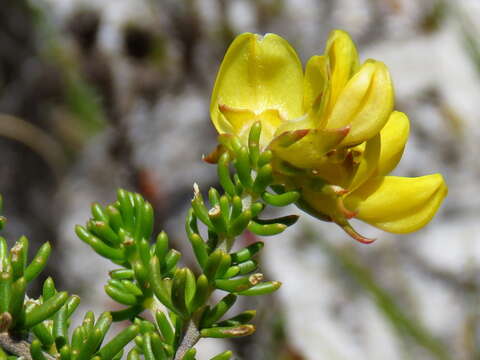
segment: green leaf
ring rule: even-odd
[[[101,331],[98,329],[91,328],[86,336],[86,340],[81,344],[80,350],[75,358],[77,360],[89,360],[96,351],[99,345],[100,340],[101,336]]]
[[[217,165],[218,177],[220,184],[226,193],[232,196],[236,195],[236,191],[235,186],[230,176],[230,171],[229,167],[230,161],[230,156],[227,151],[221,155]]]
[[[270,219],[255,219],[255,222],[262,225],[275,224],[281,224],[286,226],[290,226],[296,223],[299,217],[300,216],[294,215],[289,215],[287,216]]]
[[[63,345],[65,346],[61,347],[59,351],[60,355],[60,359],[63,360],[70,360],[71,358],[71,350],[69,345]]]
[[[49,318],[58,311],[64,305],[67,300],[68,296],[67,292],[58,292],[42,304],[36,306],[30,311],[26,312],[25,319],[24,328],[30,328],[43,321]]]
[[[188,315],[188,311],[186,297],[186,282],[187,272],[186,268],[182,268],[177,270],[174,275],[172,289],[172,294],[171,299],[172,303],[175,307],[182,315],[186,317]]]
[[[154,356],[156,360],[168,360],[169,358],[167,354],[167,350],[165,348],[159,335],[155,332],[151,332],[150,337],[151,335],[151,345]]]
[[[267,165],[264,165],[259,169],[256,177],[252,187],[253,192],[257,194],[262,194],[265,190],[273,181],[273,169],[271,165],[269,164],[265,164]]]
[[[121,283],[126,290],[131,294],[138,297],[142,297],[143,295],[143,293],[141,289],[135,284],[132,281],[128,280],[121,280]]]
[[[138,300],[136,296],[129,293],[111,285],[105,285],[104,290],[105,288],[105,291],[111,298],[119,303],[132,306],[137,304]]]
[[[65,303],[60,309],[60,310],[56,312],[53,318],[52,334],[57,348],[58,350],[68,343],[68,323],[67,310],[67,306]]]
[[[165,257],[164,261],[162,264],[162,268],[161,270],[162,274],[167,274],[173,271],[175,266],[176,266],[181,257],[181,253],[174,249],[171,249],[167,254]]]
[[[134,228],[134,205],[133,198],[130,193],[120,188],[117,193],[117,197],[119,205],[119,210],[122,216],[126,231],[132,232]]]
[[[215,228],[214,227],[209,217],[208,211],[204,204],[202,194],[201,196],[200,190],[197,184],[195,183],[193,187],[194,191],[194,196],[191,202],[191,205],[194,212],[195,216],[205,224],[209,229],[213,230]]]
[[[124,223],[120,212],[116,207],[112,205],[108,205],[106,208],[106,213],[109,219],[108,223],[112,229],[113,231],[118,232],[123,226],[124,228]]]
[[[247,261],[239,263],[238,264],[237,266],[239,267],[239,274],[242,275],[249,273],[257,269],[257,262],[253,260],[247,260]]]
[[[131,320],[137,316],[138,314],[144,310],[144,307],[140,304],[138,304],[123,310],[115,311],[111,311],[112,319],[115,323],[116,322],[127,320]]]
[[[87,311],[84,316],[84,318],[82,324],[82,325],[88,333],[89,332],[93,329],[95,321],[95,317],[93,312],[91,311]]]
[[[26,265],[26,261],[28,252],[28,239],[23,235],[15,244],[11,249],[10,252],[11,255],[10,258],[12,269],[13,279],[14,281],[23,276]]]
[[[43,346],[47,348],[51,346],[55,341],[55,340],[50,329],[46,327],[47,326],[43,323],[39,323],[31,329],[34,334],[42,344]]]
[[[260,153],[260,148],[259,141],[260,143],[261,130],[262,126],[260,121],[257,121],[251,126],[249,134],[248,142],[250,161],[251,167],[255,169],[257,165],[258,160]]]
[[[134,271],[131,269],[125,269],[121,268],[123,269],[118,269],[110,271],[109,274],[112,279],[120,280],[127,279],[129,280],[134,278]]]
[[[258,168],[261,168],[266,165],[269,164],[272,159],[273,155],[272,151],[268,150],[266,150],[260,154],[257,165]]]
[[[215,325],[222,327],[237,326],[242,324],[246,324],[254,318],[256,314],[256,310],[247,310],[233,317],[218,323]]]
[[[211,222],[216,233],[220,235],[228,233],[227,232],[227,223],[225,222],[225,218],[221,211],[221,207],[217,204],[212,208],[208,211],[208,216]]]
[[[228,196],[226,195],[222,195],[219,200],[219,204],[222,216],[223,216],[224,220],[225,223],[227,227],[230,221],[230,201]]]
[[[196,350],[195,348],[190,348],[184,355],[182,358],[182,360],[195,360]]]
[[[252,214],[252,218],[254,218],[256,217],[264,210],[265,206],[263,203],[259,202],[255,202],[251,204],[250,209]]]
[[[223,298],[212,308],[204,312],[204,313],[200,322],[200,328],[206,328],[210,327],[222,317],[223,317],[226,312],[236,303],[237,296],[232,294],[228,294]]]
[[[263,282],[256,285],[248,289],[243,291],[237,292],[237,295],[248,296],[252,296],[263,295],[271,293],[277,290],[281,285],[281,283],[277,281],[269,281],[267,282]]]
[[[210,205],[212,207],[219,205],[220,199],[220,195],[216,189],[212,187],[211,186],[208,193]]]
[[[197,279],[196,286],[196,290],[195,295],[191,302],[190,307],[190,311],[193,312],[197,310],[199,308],[204,305],[208,298],[209,294],[209,287],[208,278],[203,274],[201,274]]]
[[[252,325],[238,325],[240,326],[228,327],[218,327],[202,329],[200,332],[202,337],[219,338],[230,338],[247,336],[253,334],[255,331],[255,327]]]
[[[170,309],[174,309],[173,305],[171,302],[169,293],[163,282],[160,270],[160,265],[157,257],[155,255],[150,261],[149,272],[151,288],[152,288],[153,292],[159,301]]]
[[[155,253],[157,257],[160,262],[163,262],[165,257],[168,252],[169,246],[169,241],[168,236],[165,231],[161,231],[157,237],[155,247]]]
[[[252,244],[236,252],[231,254],[232,261],[235,265],[239,263],[244,262],[250,259],[256,254],[264,247],[264,243],[260,241]]]
[[[240,268],[236,265],[232,266],[230,266],[227,270],[222,277],[224,279],[229,279],[239,274],[240,270]]]
[[[240,196],[242,196],[244,193],[244,187],[241,182],[239,177],[238,174],[235,173],[233,176],[233,180],[235,185],[235,192]]]
[[[187,309],[188,309],[190,314],[190,306],[192,302],[196,292],[196,280],[195,276],[192,271],[188,268],[185,268],[186,272],[186,277],[185,294]]]
[[[219,279],[215,280],[214,284],[216,288],[220,289],[225,291],[238,293],[246,290],[256,285],[263,279],[263,274],[257,273],[252,275],[238,278],[234,279]]]
[[[296,191],[290,191],[280,194],[272,194],[268,192],[264,192],[262,195],[262,199],[268,204],[272,206],[282,207],[297,202],[300,197],[300,192]]]
[[[198,263],[203,270],[205,266],[208,259],[208,255],[207,248],[206,244],[199,234],[192,234],[189,238],[193,250]]]
[[[147,286],[148,276],[148,268],[144,265],[142,261],[138,259],[138,260],[134,261],[132,265],[135,275],[135,280],[142,286]]]
[[[159,329],[164,339],[167,344],[173,344],[174,338],[175,337],[174,330],[171,325],[169,321],[164,313],[158,310],[155,314],[156,321]]]
[[[30,347],[30,352],[33,360],[46,360],[46,358],[43,354],[42,349],[42,345],[39,340],[35,339],[32,343]]]
[[[140,356],[138,352],[135,348],[134,348],[130,350],[127,356],[127,360],[141,360]]]
[[[92,215],[95,220],[103,222],[107,224],[108,224],[109,220],[109,217],[103,208],[99,203],[95,202],[94,202],[91,207],[91,211]]]
[[[148,265],[150,258],[151,254],[150,253],[150,246],[149,241],[144,238],[141,238],[136,241],[137,251],[143,264],[144,265]]]
[[[86,336],[86,329],[82,326],[78,326],[80,327],[75,328],[72,335],[71,347],[71,351],[77,353],[79,352],[82,345]]]
[[[144,341],[143,350],[144,359],[147,360],[156,360],[153,351],[151,342],[151,338],[150,333],[145,333],[143,336]]]
[[[11,301],[12,293],[11,285],[12,283],[12,275],[11,271],[4,271],[0,273],[0,314],[4,313],[9,311],[10,299]]]
[[[28,283],[35,279],[38,275],[42,272],[46,265],[51,252],[51,246],[49,242],[46,242],[40,247],[31,263],[25,268],[24,276],[27,282]]]
[[[45,281],[43,285],[42,291],[43,301],[46,301],[57,293],[53,279],[50,277],[48,277]]]
[[[119,246],[121,244],[121,240],[117,234],[110,227],[107,222],[95,220],[90,220],[87,224],[87,229],[102,240],[115,247]]]
[[[21,277],[12,284],[11,289],[11,296],[9,310],[8,312],[12,315],[12,328],[17,326],[21,326],[24,320],[23,306],[25,297],[26,283],[25,278]]]
[[[235,219],[242,213],[243,209],[243,205],[241,197],[237,195],[235,195],[232,199],[232,210],[231,214],[230,219]]]
[[[278,223],[270,224],[260,224],[252,219],[248,225],[248,230],[257,235],[264,236],[271,236],[279,234],[283,232],[288,226],[283,224]]]
[[[9,253],[7,243],[5,238],[1,237],[0,238],[0,270],[2,270],[3,271],[6,266],[6,264],[9,260]]]
[[[222,250],[218,249],[211,253],[206,263],[204,271],[205,276],[209,279],[210,282],[214,280],[219,266],[223,259],[223,255],[225,254]]]
[[[113,248],[104,243],[104,242],[89,232],[83,227],[78,224],[75,228],[75,231],[78,237],[90,246],[96,252],[100,255],[109,259],[113,261],[125,261],[125,248]]]
[[[245,146],[241,146],[236,153],[236,158],[234,164],[236,170],[241,184],[246,188],[251,188],[252,184],[250,161],[248,150]]]
[[[216,278],[222,278],[230,266],[231,264],[231,258],[229,254],[225,253],[223,253],[222,256],[222,258],[216,272],[215,277]]]
[[[252,217],[252,214],[250,210],[245,210],[237,217],[232,221],[228,230],[230,236],[234,237],[240,235],[247,227]]]
[[[71,295],[66,302],[67,310],[67,317],[71,317],[71,316],[78,306],[80,302],[80,298],[76,295]]]
[[[111,325],[113,320],[112,316],[110,312],[103,312],[97,320],[94,328],[99,330],[99,337],[100,335],[99,346],[105,337]]]
[[[222,353],[217,355],[210,359],[211,360],[230,360],[233,355],[234,354],[230,351],[226,351]]]
[[[100,349],[99,354],[102,360],[110,360],[114,358],[130,341],[134,339],[139,332],[139,327],[136,325],[131,325],[116,335],[113,339]]]

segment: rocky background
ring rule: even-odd
[[[240,359],[276,360],[385,359],[444,359],[467,360],[480,358],[479,278],[480,268],[480,160],[480,117],[477,110],[480,99],[480,0],[183,0],[3,0],[0,9],[0,192],[4,197],[4,214],[9,218],[5,236],[11,240],[25,233],[35,247],[48,240],[56,246],[47,272],[55,278],[58,287],[81,295],[83,309],[103,310],[115,306],[102,291],[110,264],[97,256],[73,234],[73,225],[87,221],[91,201],[107,202],[114,199],[117,186],[142,192],[156,208],[157,229],[166,229],[184,253],[184,262],[191,262],[182,224],[194,180],[204,189],[215,184],[215,169],[199,160],[214,147],[216,134],[209,121],[208,104],[215,75],[227,46],[236,34],[246,31],[278,33],[290,41],[298,51],[303,61],[322,50],[330,29],[339,28],[349,31],[357,44],[363,60],[370,57],[384,61],[391,70],[396,90],[397,108],[411,117],[411,137],[396,173],[406,176],[442,172],[451,192],[432,224],[411,235],[394,236],[357,223],[359,231],[379,239],[374,245],[364,246],[353,242],[340,229],[302,214],[300,224],[282,235],[267,240],[262,262],[267,277],[284,282],[282,289],[268,299],[246,301],[239,306],[259,309],[257,335],[230,342],[217,340],[201,341],[200,360],[225,348],[233,348]],[[294,206],[288,212],[300,213]]]

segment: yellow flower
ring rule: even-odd
[[[396,166],[402,155],[409,133],[409,121],[406,115],[394,110],[394,92],[388,69],[383,63],[370,59],[360,64],[355,45],[347,33],[335,29],[330,35],[323,55],[310,57],[304,72],[295,50],[280,36],[273,34],[263,36],[247,33],[238,36],[228,49],[217,76],[210,107],[212,121],[219,133],[237,135],[245,145],[250,128],[257,120],[262,124],[261,147],[273,151],[273,163],[276,181],[290,189],[298,189],[302,195],[298,205],[318,218],[336,222],[357,240],[365,242],[371,241],[355,232],[348,222],[349,218],[355,217],[389,232],[400,233],[412,232],[426,225],[436,212],[447,193],[447,188],[442,176],[438,174],[409,178],[387,176]]]

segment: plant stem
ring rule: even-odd
[[[26,360],[32,360],[30,353],[30,345],[27,341],[21,340],[16,340],[10,336],[7,332],[2,332],[0,335],[0,347],[10,353],[19,357],[23,357]]]
[[[187,351],[191,348],[197,343],[200,338],[200,333],[195,323],[192,318],[188,324],[186,331],[181,343],[176,352],[174,360],[181,360]]]

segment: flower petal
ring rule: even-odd
[[[258,114],[267,109],[275,109],[280,111],[282,117],[289,119],[298,117],[302,115],[303,88],[303,75],[302,66],[294,49],[289,45],[287,41],[275,34],[268,34],[263,37],[249,33],[244,33],[236,38],[229,48],[219,70],[212,95],[210,109],[212,121],[220,133],[230,130],[224,128],[224,123],[220,120],[219,104],[240,109],[246,109]]]
[[[390,116],[386,124],[380,132],[381,142],[380,158],[378,163],[378,167],[376,172],[376,176],[384,176],[391,172],[396,167],[402,156],[409,134],[409,120],[406,114],[394,110]]]
[[[329,72],[328,57],[324,55],[320,56],[314,56],[310,58],[306,65],[304,83],[304,91],[303,110],[305,114],[311,112],[316,115],[317,114],[321,115],[323,109],[329,98],[329,94],[328,87],[330,86],[329,79]]]
[[[415,178],[397,177],[380,177],[373,179],[360,188],[345,199],[345,204],[349,209],[357,212],[357,218],[389,232],[398,233],[406,233],[416,231],[428,223],[437,211],[443,200],[447,194],[448,190],[443,178],[439,173]]]
[[[339,94],[338,99],[331,110],[328,116],[327,128],[338,128],[350,124],[353,118],[360,110],[364,99],[369,89],[376,69],[374,64],[371,62],[366,62],[361,67],[358,72],[354,75],[342,89],[341,94]]]
[[[342,186],[349,190],[353,191],[359,187],[370,178],[377,168],[380,155],[381,147],[381,140],[380,135],[378,135],[366,142],[364,148],[362,155],[360,157],[360,162],[355,166],[347,183]]]
[[[234,108],[224,105],[219,105],[220,116],[219,119],[228,125],[223,128],[229,131],[223,131],[229,134],[234,134],[238,136],[243,144],[247,144],[251,126],[257,121],[261,121],[262,129],[260,143],[262,150],[272,140],[277,129],[284,121],[277,110],[268,109],[263,111],[259,114],[256,114],[249,110]]]
[[[327,128],[335,128],[350,125],[352,129],[348,136],[343,140],[342,144],[347,146],[357,144],[367,140],[376,135],[384,126],[393,109],[394,101],[393,87],[388,70],[384,64],[380,62],[368,60],[352,78],[348,83],[340,95],[328,119]]]
[[[347,127],[342,129],[326,130],[314,129],[310,131],[298,141],[287,147],[281,146],[281,144],[277,139],[281,139],[282,134],[272,141],[269,147],[274,153],[275,156],[283,160],[288,162],[298,168],[309,169],[314,168],[324,161],[324,155],[338,145],[342,140],[348,134],[349,128]],[[302,130],[297,130],[298,132]]]
[[[349,35],[345,31],[337,30],[333,30],[330,34],[326,44],[325,53],[327,55],[331,69],[331,96],[330,103],[333,105],[348,81],[357,70],[359,65],[359,57],[355,45]]]

